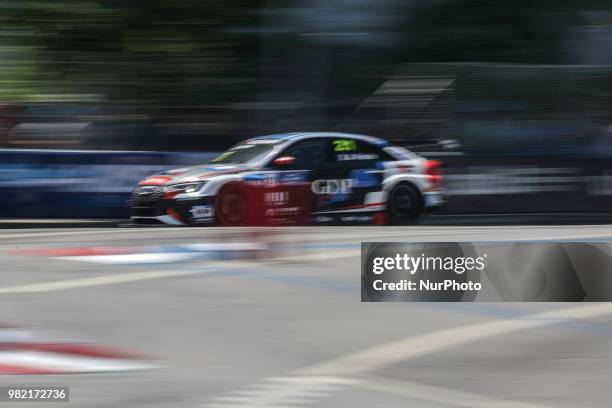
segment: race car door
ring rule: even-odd
[[[382,191],[383,167],[382,162],[393,159],[380,148],[363,139],[339,138],[331,140],[331,152],[333,165],[336,169],[335,173],[338,179],[342,181],[340,185],[340,193],[333,195],[325,205],[320,206],[320,211],[332,211],[337,214],[370,213],[384,209],[384,199]]]
[[[277,157],[290,157],[294,159],[290,165],[284,164],[277,168],[286,174],[279,179],[284,180],[293,172],[303,172],[304,181],[308,183],[307,192],[310,196],[309,205],[312,213],[318,215],[338,215],[346,213],[370,212],[380,209],[381,199],[377,194],[381,188],[382,175],[380,163],[382,150],[374,151],[375,147],[364,141],[347,138],[320,137],[300,141],[286,148]],[[290,196],[297,197],[295,192]]]
[[[382,159],[383,151],[361,139],[345,138],[329,138],[329,162],[314,171],[311,189],[315,197],[315,213],[319,215],[351,215],[352,213],[371,212],[381,209]]]
[[[309,215],[318,210],[318,196],[314,192],[314,186],[318,186],[321,180],[328,180],[334,176],[336,170],[331,154],[331,141],[327,138],[312,138],[300,141],[289,146],[282,151],[272,160],[271,168],[278,172],[279,192],[283,193],[278,196],[282,205],[278,209],[270,212],[279,212],[284,207],[292,209],[292,216]],[[276,203],[267,202],[266,205],[276,207]],[[275,161],[280,158],[289,160]],[[297,212],[293,211],[298,208]]]

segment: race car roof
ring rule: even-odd
[[[345,133],[335,132],[296,132],[292,133],[288,133],[268,135],[256,137],[250,140],[291,140],[302,139],[312,137],[328,137],[351,138],[363,140],[378,146],[384,146],[389,145],[389,142],[383,139],[375,137],[363,135]]]

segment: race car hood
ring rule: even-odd
[[[214,165],[209,164],[193,167],[187,167],[168,170],[151,176],[146,178],[139,183],[139,185],[164,185],[188,182],[202,181],[220,175],[237,173],[248,170],[249,167],[242,165],[234,165],[224,164]]]

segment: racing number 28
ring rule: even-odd
[[[357,149],[356,142],[353,140],[335,140],[333,141],[334,147],[334,151],[353,151]]]

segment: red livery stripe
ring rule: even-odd
[[[36,369],[34,368],[11,365],[0,364],[0,375],[37,375],[56,374],[60,374],[63,372],[55,371],[51,371],[40,369]]]
[[[139,183],[139,185],[163,185],[165,184],[173,178],[173,176],[154,176],[146,179]]]
[[[0,343],[0,352],[5,351],[37,351],[91,357],[115,359],[146,359],[146,356],[134,352],[93,344],[65,343],[45,343],[25,342],[21,343],[13,342],[11,343]]]
[[[107,255],[123,254],[133,252],[134,252],[134,248],[110,247],[75,247],[73,248],[51,248],[29,249],[23,249],[15,251],[20,254],[35,256],[52,257],[75,256]]]

